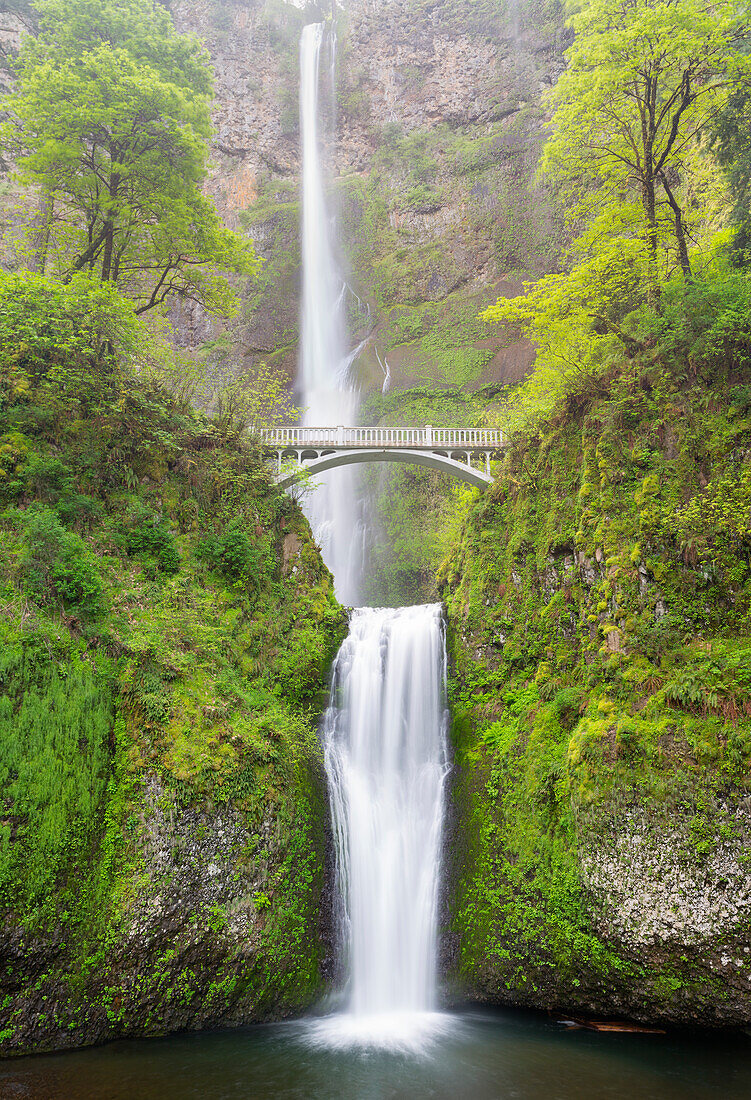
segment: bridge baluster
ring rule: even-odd
[[[479,428],[434,428],[430,425],[418,426],[301,426],[284,425],[262,430],[263,447],[275,457],[279,483],[285,487],[294,476],[281,474],[285,450],[293,452],[299,466],[307,466],[312,472],[355,461],[402,461],[446,470],[480,487],[489,484],[491,453],[505,446],[504,434],[497,429]],[[306,449],[314,451],[317,457],[303,463],[302,455]],[[473,467],[473,457],[485,458],[484,470]]]

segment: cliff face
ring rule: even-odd
[[[90,309],[86,289],[13,276],[2,284],[3,346],[17,349],[0,368],[0,1044],[6,1054],[71,1047],[116,1038],[282,1016],[307,1006],[325,987],[331,902],[326,876],[328,814],[316,715],[324,704],[330,663],[347,626],[328,575],[297,506],[275,487],[261,456],[231,422],[211,422],[148,381],[90,349],[76,357],[86,337],[73,320]],[[7,332],[12,318],[50,334],[54,349]]]
[[[354,0],[336,11],[336,51],[323,60],[336,71],[336,145],[329,149],[351,286],[351,325],[355,338],[371,337],[359,366],[366,386],[381,389],[387,359],[392,386],[469,384],[519,380],[531,363],[532,351],[527,343],[504,341],[475,321],[478,310],[501,293],[518,293],[521,279],[554,268],[561,235],[559,216],[534,178],[544,124],[539,98],[561,69],[566,41],[557,4],[520,6],[505,16],[495,4],[401,0]],[[236,5],[175,0],[172,6],[179,28],[197,33],[210,49],[216,72],[216,164],[209,187],[229,225],[244,225],[268,261],[259,286],[250,287],[223,369],[235,371],[261,358],[273,357],[295,375],[299,270],[299,222],[298,43],[305,14],[291,4],[246,2]],[[179,317],[180,339],[191,346],[213,334],[205,318]]]
[[[454,665],[453,693],[457,758],[454,920],[446,940],[457,987],[479,999],[566,1011],[628,1016],[650,1022],[746,1026],[751,1018],[751,870],[747,859],[751,834],[751,672],[749,540],[751,413],[748,367],[728,344],[713,365],[653,350],[578,393],[553,420],[511,442],[493,488],[469,513],[460,547],[443,571]]]
[[[326,18],[337,36],[329,35],[323,62],[322,88],[332,187],[331,201],[338,214],[348,284],[347,303],[353,343],[365,342],[356,368],[365,393],[379,397],[362,412],[368,420],[470,424],[482,412],[465,394],[521,380],[533,362],[533,347],[513,333],[492,330],[477,318],[481,309],[502,294],[518,294],[523,279],[555,269],[563,233],[561,216],[535,174],[545,128],[541,96],[561,72],[567,37],[558,0],[518,0],[507,9],[489,0],[351,0],[341,7],[302,8],[285,0],[172,0],[171,9],[179,29],[196,34],[210,50],[215,72],[213,167],[206,185],[227,224],[250,235],[265,262],[260,278],[241,288],[240,316],[227,324],[189,304],[173,303],[171,314],[176,342],[200,355],[204,380],[197,398],[204,407],[215,408],[220,384],[264,361],[276,364],[292,382],[297,372],[300,282],[299,41],[304,20]],[[435,597],[433,578],[450,503],[450,484],[438,474],[393,469],[371,480],[372,527],[385,532],[368,573],[388,578],[367,596],[378,603]],[[9,191],[2,203],[3,226],[10,229],[35,217],[34,198]],[[408,502],[408,512],[424,516],[419,530],[387,504],[396,498]],[[418,387],[449,395],[404,402],[397,396]],[[10,26],[2,41],[12,51],[20,40],[17,26]],[[337,103],[326,94],[333,69]],[[11,268],[19,260],[9,251],[1,259]]]
[[[483,414],[488,394],[525,376],[535,355],[529,342],[480,322],[479,312],[499,296],[519,294],[522,281],[556,269],[563,232],[562,215],[535,174],[546,127],[541,97],[561,72],[569,38],[557,0],[520,0],[512,6],[456,0],[353,0],[335,11],[336,48],[330,35],[322,59],[322,119],[349,290],[346,297],[352,342],[364,344],[355,369],[368,400],[361,415],[370,422],[472,424]],[[178,339],[190,348],[202,345],[207,380],[202,400],[211,407],[218,382],[263,361],[275,363],[293,381],[297,371],[300,274],[299,43],[303,20],[327,15],[311,6],[307,14],[282,0],[227,5],[173,1],[172,8],[179,26],[198,34],[209,47],[217,75],[215,166],[209,186],[227,222],[248,232],[266,261],[260,279],[247,288],[239,317],[223,329],[192,310],[174,312]],[[397,468],[366,474],[373,532],[367,599],[380,604],[436,598],[433,574],[440,561],[454,503],[450,481],[438,473]],[[483,390],[483,401],[473,402],[468,395]],[[329,95],[334,70],[335,106]]]
[[[4,788],[0,860],[0,1053],[17,1054],[75,1047],[117,1038],[276,1018],[301,1010],[321,996],[331,959],[328,812],[321,755],[310,704],[320,707],[329,665],[344,626],[304,522],[289,516],[272,562],[282,592],[249,608],[237,585],[229,592],[217,576],[196,576],[191,537],[180,538],[181,569],[171,580],[160,577],[148,560],[123,571],[110,559],[108,571],[118,609],[104,630],[82,639],[78,628],[4,592],[0,766]],[[5,527],[1,533],[4,553],[15,543]]]

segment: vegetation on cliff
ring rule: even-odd
[[[451,625],[460,814],[471,840],[464,850],[456,917],[462,952],[458,974],[490,998],[705,1023],[743,1022],[751,965],[741,946],[749,940],[748,804],[751,746],[751,303],[748,276],[735,274],[716,284],[666,286],[662,313],[652,313],[647,346],[569,393],[535,429],[514,436],[491,491],[470,510],[460,545],[441,571]]]
[[[698,0],[681,0],[668,4],[652,0],[631,0],[624,6],[600,0],[593,4],[571,3],[576,40],[568,52],[569,67],[548,95],[551,133],[540,163],[564,205],[572,241],[562,271],[525,286],[523,297],[501,298],[485,314],[487,320],[513,326],[536,342],[536,370],[509,402],[506,422],[513,428],[549,412],[560,397],[651,339],[651,312],[661,316],[660,300],[664,290],[668,315],[681,291],[665,287],[679,271],[685,283],[711,281],[717,295],[733,232],[728,181],[737,194],[743,183],[731,170],[727,180],[711,149],[720,147],[726,167],[742,157],[743,138],[730,107],[741,110],[749,79],[749,24],[734,4],[707,5]],[[645,310],[647,332],[639,334],[639,310]],[[699,307],[686,297],[687,326],[691,309]],[[742,201],[735,204],[735,216],[742,215]]]
[[[227,1019],[239,1004],[247,1017],[303,1003],[318,987],[319,953],[310,947],[321,916],[323,824],[315,718],[330,659],[344,627],[332,585],[297,507],[273,486],[258,449],[231,416],[212,421],[158,384],[160,348],[111,284],[79,275],[65,286],[33,274],[0,280],[0,522],[1,650],[0,772],[4,792],[0,828],[0,904],[2,911],[2,1040],[6,1050],[78,1044],[122,1033],[150,1033],[204,1019]],[[164,813],[171,819],[164,852],[154,842]],[[227,933],[239,904],[245,917],[241,930]],[[218,820],[224,824],[226,851],[215,835]],[[177,919],[165,919],[171,893]],[[138,949],[126,949],[139,928]]]
[[[458,872],[455,928],[461,945],[456,975],[492,999],[714,1025],[747,1023],[751,965],[748,958],[751,723],[751,285],[722,176],[710,150],[718,119],[747,81],[746,28],[735,9],[644,2],[617,7],[604,3],[577,7],[571,65],[550,97],[556,108],[543,164],[558,178],[577,232],[565,272],[542,279],[518,300],[500,299],[488,318],[518,325],[539,344],[537,367],[500,414],[512,436],[491,491],[470,511],[459,546],[440,573],[452,627],[459,813],[468,829],[468,866]],[[733,127],[719,132],[726,161]]]
[[[39,33],[25,38],[15,64],[16,88],[3,104],[8,116],[2,131],[3,146],[16,158],[24,180],[39,191],[41,215],[25,228],[23,247],[38,270],[67,278],[81,270],[115,283],[136,302],[137,313],[149,312],[177,293],[208,308],[225,312],[236,300],[226,273],[252,274],[259,264],[250,245],[225,227],[200,186],[206,175],[212,82],[206,51],[197,40],[177,33],[168,10],[152,0],[84,0],[74,5],[62,0],[37,0]]]

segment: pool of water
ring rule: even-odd
[[[422,1041],[409,1047],[374,1048],[357,1043],[328,1042],[329,1028],[303,1021],[225,1031],[183,1034],[159,1040],[123,1041],[77,1052],[21,1059],[0,1064],[0,1096],[5,1100],[294,1100],[578,1100],[749,1100],[751,1096],[751,1039],[573,1031],[545,1017],[510,1012],[468,1011],[447,1015],[424,1032]]]

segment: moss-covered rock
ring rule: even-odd
[[[327,812],[316,720],[325,699],[329,664],[347,624],[301,511],[275,487],[260,452],[231,421],[213,422],[130,369],[113,316],[107,343],[88,331],[89,290],[10,276],[3,316],[0,373],[0,1014],[0,1051],[15,1053],[76,1046],[124,1035],[154,1035],[181,1028],[277,1017],[308,1005],[323,990],[329,903],[325,874]],[[15,339],[16,325],[36,333],[31,342]]]
[[[511,440],[491,490],[470,509],[459,548],[444,564],[441,579],[449,613],[456,762],[452,970],[459,986],[479,999],[563,1010],[629,1015],[641,1020],[717,1026],[748,1024],[751,983],[751,770],[751,543],[749,535],[751,418],[747,369],[742,356],[706,370],[653,352],[610,372],[606,379],[581,389],[538,431]]]

